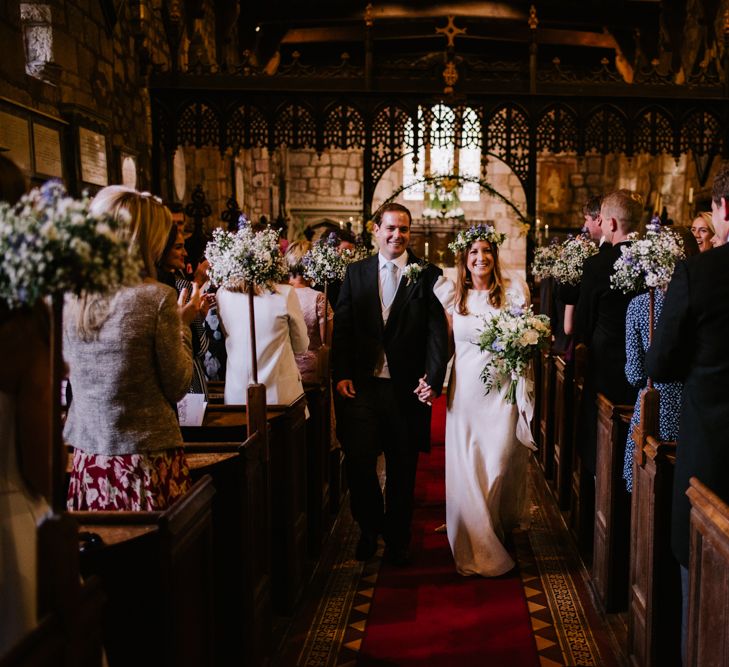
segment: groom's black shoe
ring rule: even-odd
[[[376,533],[363,532],[357,545],[355,553],[356,559],[360,561],[366,561],[373,557],[376,551],[378,546]]]

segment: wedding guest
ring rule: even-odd
[[[37,554],[37,524],[49,511],[47,500],[51,493],[50,482],[51,425],[50,338],[48,313],[44,304],[39,302],[31,309],[11,310],[0,304],[0,346],[15,353],[5,355],[0,380],[0,533],[2,544],[0,559],[0,655],[5,654],[23,635],[37,624],[38,615]],[[0,200],[14,205],[26,190],[26,181],[20,169],[7,157],[0,155]]]
[[[699,250],[702,252],[709,250],[714,247],[713,240],[715,236],[714,226],[712,220],[712,214],[709,212],[701,212],[694,220],[690,229],[698,244]]]
[[[324,340],[331,340],[331,325],[333,318],[333,309],[325,306],[325,298],[324,294],[313,289],[303,274],[304,270],[302,259],[311,248],[311,244],[307,241],[298,241],[290,244],[286,253],[285,259],[289,268],[289,284],[295,288],[295,293],[299,300],[306,324],[309,341],[308,351],[295,355],[297,365],[302,376],[302,382],[320,382],[319,369],[319,352]]]
[[[632,299],[628,307],[626,318],[626,359],[625,372],[628,383],[641,390],[637,398],[628,433],[624,458],[623,478],[626,482],[627,491],[632,492],[633,484],[633,464],[635,445],[633,430],[640,422],[641,414],[641,398],[647,383],[647,375],[645,367],[645,354],[649,344],[650,329],[649,320],[650,298],[647,292]],[[682,382],[663,383],[657,382],[653,385],[659,393],[659,437],[663,440],[674,441],[678,438],[679,417],[682,393]],[[681,236],[686,257],[690,257],[699,254],[699,245],[689,229],[685,227],[673,227],[674,232]],[[665,289],[655,289],[653,322],[658,322],[664,303]]]
[[[586,343],[588,350],[588,361],[578,422],[579,434],[577,446],[580,463],[580,500],[584,510],[581,515],[585,521],[580,530],[584,546],[591,544],[592,523],[594,495],[594,481],[596,470],[597,421],[597,395],[601,392],[612,404],[633,405],[638,391],[629,384],[625,376],[625,328],[627,308],[635,293],[624,294],[621,290],[611,289],[610,280],[615,262],[621,254],[621,249],[630,243],[629,235],[638,229],[643,209],[640,197],[627,190],[618,190],[605,196],[601,203],[600,226],[606,241],[611,246],[585,260],[575,316],[575,344]]]
[[[700,254],[678,264],[667,292],[652,344],[646,355],[646,368],[651,377],[660,382],[683,382],[685,398],[682,402],[674,478],[671,538],[673,551],[682,567],[682,582],[684,609],[682,647],[685,651],[691,505],[686,495],[690,477],[697,477],[725,502],[729,502],[729,432],[726,427],[729,422],[729,347],[726,340],[726,332],[729,328],[729,246],[724,244],[717,248]],[[712,219],[717,239],[726,240],[729,233],[729,167],[724,165],[715,178],[712,189]]]
[[[193,281],[188,280],[185,276],[187,255],[184,236],[178,224],[173,224],[158,268],[159,280],[175,289],[178,296],[185,290],[189,298],[193,290]],[[193,359],[193,374],[189,393],[204,394],[206,402],[208,399],[208,388],[204,365],[204,360],[209,348],[208,337],[204,322],[215,295],[205,295],[201,300],[200,311],[191,324]],[[204,262],[200,262],[196,272],[199,276]]]
[[[294,356],[308,351],[309,343],[306,324],[294,286],[278,284],[267,288],[257,288],[254,301],[258,381],[266,385],[266,399],[268,404],[289,404],[304,393],[301,376]],[[224,400],[226,404],[245,404],[247,400],[247,387],[252,381],[249,309],[247,287],[244,283],[219,289],[217,293],[218,314],[226,345],[227,361]]]
[[[192,375],[191,323],[200,310],[200,293],[196,287],[189,302],[176,298],[175,291],[157,280],[157,268],[173,224],[169,211],[156,197],[121,186],[109,186],[98,192],[91,205],[92,213],[109,215],[128,227],[130,251],[142,261],[141,282],[110,295],[88,295],[68,300],[64,318],[64,350],[69,366],[73,396],[64,430],[64,439],[75,448],[68,497],[69,510],[125,510],[142,511],[163,510],[190,487],[190,478],[182,447],[182,439],[174,407],[190,387]]]

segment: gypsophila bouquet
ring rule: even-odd
[[[90,198],[75,199],[69,196],[61,182],[51,181],[28,193],[14,206],[0,202],[0,301],[10,308],[32,306],[39,298],[62,293],[108,293],[121,286],[139,281],[141,264],[138,258],[130,254],[128,239],[125,229],[126,219],[116,220],[106,215],[93,215],[89,212]]]
[[[347,264],[370,257],[373,253],[372,249],[367,247],[365,244],[360,242],[356,244],[354,249],[343,249],[342,254]]]
[[[614,272],[610,279],[612,289],[620,289],[624,293],[643,291],[648,288],[666,287],[672,278],[676,261],[685,257],[682,241],[679,236],[669,229],[663,228],[649,228],[643,239],[638,239],[636,235],[631,235],[634,243],[621,247],[621,255],[614,265]]]
[[[243,224],[235,234],[218,227],[213,232],[213,239],[206,246],[205,255],[209,262],[208,275],[213,285],[224,287],[238,287],[244,284],[270,289],[277,283],[282,281],[288,272],[280,251],[278,232],[270,227],[255,233],[250,225]]]
[[[552,271],[552,276],[559,283],[575,286],[579,283],[582,277],[584,263],[587,258],[598,253],[598,246],[590,238],[580,234],[579,236],[567,238],[561,246]]]
[[[346,257],[338,251],[339,240],[336,234],[332,233],[325,239],[321,239],[301,258],[304,269],[304,277],[315,285],[323,286],[334,281],[340,281],[344,279],[348,262]]]
[[[484,316],[484,327],[475,343],[481,351],[489,353],[487,362],[481,374],[487,393],[493,388],[500,390],[504,382],[509,381],[509,386],[504,400],[511,404],[516,404],[516,390],[519,379],[524,376],[535,351],[548,345],[551,339],[551,331],[548,317],[544,315],[534,315],[531,305],[514,301],[509,304],[493,317]]]
[[[557,242],[546,246],[541,246],[535,249],[534,257],[531,270],[534,277],[538,280],[544,280],[553,277],[554,267],[561,251],[561,247]]]

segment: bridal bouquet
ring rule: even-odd
[[[554,267],[560,253],[560,245],[556,243],[536,248],[532,265],[532,275],[538,280],[543,280],[553,277]]]
[[[238,286],[243,284],[269,288],[281,281],[288,273],[279,246],[279,235],[275,229],[267,228],[261,231],[255,232],[250,225],[242,225],[238,231],[234,233],[218,228],[213,231],[213,239],[206,246],[205,255],[209,262],[208,275],[213,285],[224,287]]]
[[[344,279],[348,262],[348,255],[340,254],[337,248],[339,242],[336,234],[331,234],[326,238],[319,241],[301,258],[304,269],[304,277],[315,285],[322,285]]]
[[[672,278],[676,261],[685,257],[682,241],[679,236],[669,229],[657,227],[649,227],[643,239],[637,239],[637,234],[632,244],[621,248],[621,255],[614,265],[614,272],[610,279],[612,289],[619,289],[624,293],[643,291],[648,288],[666,287]]]
[[[495,386],[499,391],[505,378],[510,382],[505,400],[512,405],[516,403],[516,390],[519,379],[524,376],[528,365],[535,351],[548,345],[551,339],[551,331],[548,317],[544,315],[534,315],[532,307],[519,304],[511,304],[491,318],[484,318],[484,327],[476,342],[481,351],[491,353],[481,375],[487,393]]]
[[[590,238],[581,235],[569,238],[561,245],[559,253],[554,264],[552,275],[558,283],[575,286],[579,283],[582,277],[583,267],[585,260],[589,257],[598,253],[598,247]]]
[[[105,293],[139,280],[141,261],[129,253],[128,240],[120,222],[106,215],[98,216],[89,213],[90,198],[75,199],[69,196],[61,182],[50,181],[28,193],[14,207],[5,202],[0,202],[0,302],[11,308],[31,306],[39,299],[50,295],[70,292],[78,295],[82,293]]]

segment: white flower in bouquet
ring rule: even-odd
[[[276,230],[269,228],[256,232],[247,224],[243,224],[235,234],[218,227],[213,232],[213,239],[206,246],[205,255],[209,262],[208,275],[213,285],[224,287],[237,287],[243,284],[270,289],[277,283],[283,280],[288,273],[279,246],[279,236]]]
[[[440,218],[440,212],[433,208],[427,207],[422,210],[422,218],[433,219]]]
[[[549,245],[536,248],[532,265],[532,275],[538,280],[544,280],[553,277],[555,264],[561,251],[561,247],[557,242]]]
[[[481,351],[491,353],[481,375],[487,393],[494,387],[500,390],[504,382],[509,381],[509,387],[505,398],[508,403],[515,404],[517,383],[520,378],[525,376],[528,365],[536,350],[547,346],[551,339],[551,331],[548,317],[543,315],[534,315],[531,306],[511,302],[494,317],[484,317],[484,327],[475,343]]]
[[[584,263],[587,258],[596,254],[599,252],[598,246],[588,237],[581,235],[580,236],[569,238],[561,245],[560,250],[553,267],[552,275],[557,282],[574,286],[578,284],[582,277]]]
[[[621,247],[621,255],[614,265],[614,272],[610,279],[612,288],[620,290],[624,293],[641,292],[648,288],[666,287],[672,278],[676,261],[685,258],[682,239],[670,229],[650,226],[644,238],[638,240],[637,235],[630,235],[635,239],[631,245]]]
[[[110,293],[121,286],[139,281],[141,262],[137,256],[130,254],[127,234],[123,226],[128,220],[116,220],[106,215],[93,215],[89,212],[90,198],[86,195],[80,199],[70,198],[61,182],[50,181],[28,193],[13,207],[4,201],[0,205],[0,301],[11,308],[31,306],[40,298],[63,293]]]
[[[339,240],[336,234],[330,234],[328,238],[319,240],[302,258],[302,262],[304,269],[304,277],[316,285],[322,286],[333,281],[340,281],[344,279],[348,263],[348,257],[338,252],[337,248]]]
[[[445,216],[446,219],[460,219],[465,217],[465,212],[461,207],[457,207],[446,211]]]
[[[354,249],[344,249],[341,253],[347,264],[348,264],[368,258],[373,254],[373,250],[360,242],[355,245]]]

